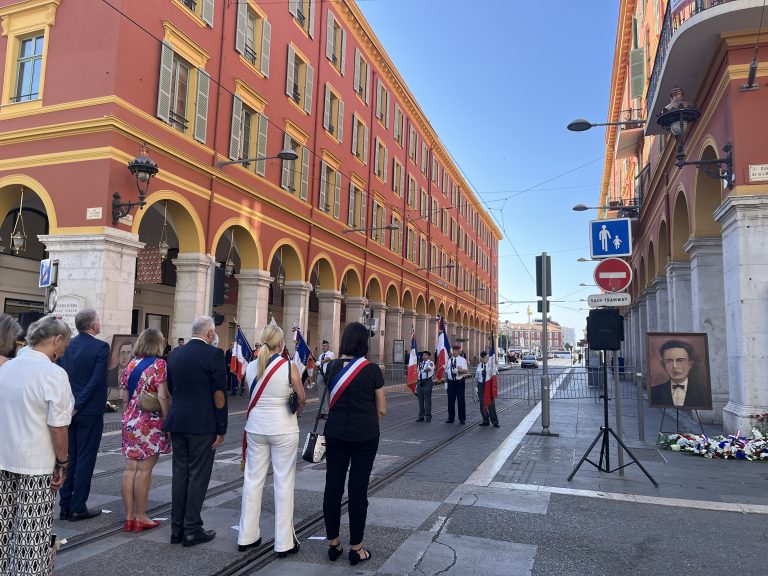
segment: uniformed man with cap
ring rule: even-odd
[[[430,422],[432,418],[431,408],[432,404],[433,376],[434,376],[435,366],[431,358],[431,352],[426,350],[421,353],[421,360],[418,364],[418,381],[416,390],[419,406],[419,413],[417,421],[423,421]]]
[[[490,380],[492,376],[490,372],[489,357],[487,351],[482,351],[480,355],[480,361],[476,369],[477,391],[480,404],[480,408],[482,419],[480,426],[487,426],[492,423],[494,427],[499,427],[499,423],[493,396],[491,394],[490,404],[486,410],[483,406],[485,387],[486,383],[490,384]]]
[[[465,424],[466,418],[465,393],[465,377],[468,373],[468,365],[466,359],[461,356],[461,345],[457,344],[452,346],[452,355],[448,362],[445,372],[445,377],[447,381],[448,409],[448,418],[445,423],[453,423],[455,419],[456,403],[458,406],[458,415],[460,424]]]

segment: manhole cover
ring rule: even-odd
[[[572,464],[574,460],[575,449],[570,448],[560,448],[544,447],[532,445],[522,445],[512,456],[513,461],[519,463],[526,461],[533,462],[558,463],[563,463]]]
[[[667,463],[667,461],[659,451],[659,450],[651,448],[630,448],[633,454],[638,461],[649,462]]]

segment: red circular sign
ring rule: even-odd
[[[632,279],[632,272],[628,263],[622,259],[616,258],[608,258],[601,261],[596,267],[594,273],[594,279],[597,286],[606,291],[612,292],[617,292],[625,290],[629,285]]]

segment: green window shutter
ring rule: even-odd
[[[271,30],[271,25],[267,20],[263,19],[262,22],[262,38],[261,55],[260,70],[265,77],[269,77],[270,61]]]
[[[293,163],[296,161],[288,160],[282,160],[281,183],[281,187],[286,190],[289,190],[290,172],[293,168]],[[284,144],[283,149],[290,149],[291,139],[287,132],[284,136]]]
[[[318,206],[321,211],[326,211],[325,205],[326,207],[327,197],[326,193],[327,179],[328,165],[325,161],[321,161],[321,168],[319,198]]]
[[[194,139],[205,144],[207,133],[207,123],[209,96],[210,78],[204,70],[198,68],[197,89],[197,97],[195,109],[195,114]]]
[[[257,156],[264,158],[267,154],[268,122],[268,120],[266,116],[262,114],[258,114],[258,131],[257,152]],[[258,175],[265,176],[266,160],[260,160],[256,162],[255,171]]]
[[[342,142],[343,138],[344,111],[344,102],[339,99],[338,108],[338,112],[337,125],[336,136],[340,144]]]
[[[242,157],[241,145],[242,115],[243,103],[238,97],[234,96],[233,99],[233,106],[230,145],[229,158],[236,161]]]
[[[167,42],[163,41],[162,46],[159,79],[157,113],[157,117],[168,123],[169,119],[171,100],[172,67],[173,63],[174,53],[171,47]]]
[[[331,93],[330,88],[328,83],[326,83],[325,88],[324,110],[323,115],[323,128],[328,130],[331,122]]]
[[[304,104],[304,109],[307,114],[311,114],[312,106],[313,88],[313,84],[314,72],[313,67],[306,63],[305,85]]]
[[[292,45],[288,44],[288,49],[287,71],[286,78],[286,93],[292,100],[293,96],[293,88],[295,77],[296,70],[295,69],[295,51]]]
[[[309,162],[309,148],[301,146],[301,153],[302,169],[301,174],[300,197],[303,200],[307,200],[308,194],[309,170],[310,169]]]
[[[630,97],[633,99],[642,97],[645,86],[644,67],[644,48],[638,48],[630,51],[630,74],[631,78],[630,83]]]
[[[235,47],[237,52],[241,54],[245,53],[247,18],[248,7],[247,2],[240,2],[237,6],[236,35],[236,42]]]
[[[201,18],[208,26],[213,27],[215,7],[215,0],[203,0],[201,11]]]
[[[328,12],[326,32],[326,57],[328,60],[332,60],[334,53],[334,41],[335,33],[334,18],[333,14],[329,8]]]
[[[340,201],[341,183],[340,172],[334,172],[334,203],[333,214],[334,218],[338,219],[340,215]]]

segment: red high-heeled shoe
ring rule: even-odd
[[[134,532],[139,533],[145,530],[149,530],[158,527],[161,523],[157,521],[151,521],[148,523],[146,523],[136,520],[134,524]]]
[[[134,530],[135,524],[135,520],[129,519],[127,519],[124,524],[124,526],[123,531],[128,533],[129,532],[133,532]]]

